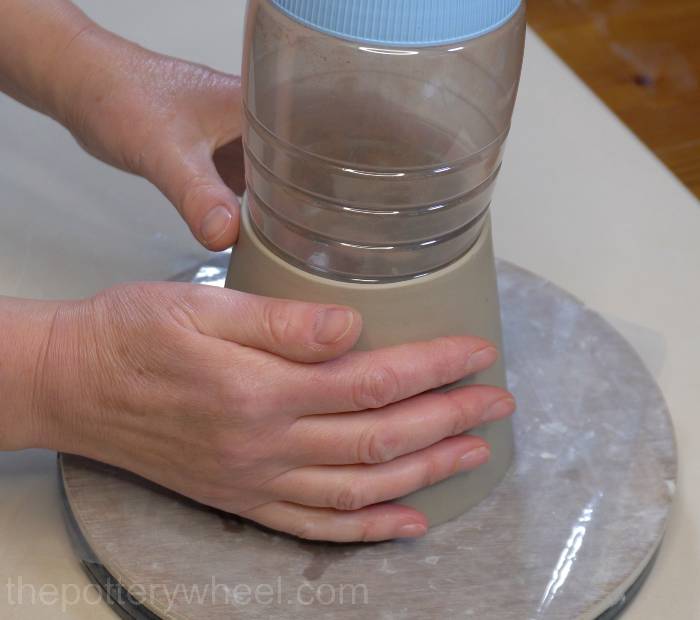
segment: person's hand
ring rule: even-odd
[[[160,189],[178,210],[197,239],[209,249],[219,251],[231,246],[238,237],[239,205],[236,195],[244,191],[243,153],[241,143],[241,96],[240,79],[202,66],[153,53],[124,40],[92,24],[86,26],[72,41],[55,80],[62,85],[56,98],[57,117],[88,152],[109,164],[144,177]]]
[[[222,250],[232,245],[238,236],[239,206],[235,193],[242,193],[244,182],[241,136],[241,96],[239,79],[204,67],[151,52],[108,32],[96,24],[68,0],[3,0],[0,11],[0,90],[61,122],[87,151],[102,160],[121,169],[143,176],[157,186],[177,208],[197,239],[211,250]]]
[[[491,344],[475,338],[454,337],[371,352],[349,352],[361,332],[361,317],[348,309],[266,299],[226,290],[182,284],[141,284],[115,287],[87,301],[62,303],[54,315],[33,386],[32,445],[82,455],[125,468],[205,504],[303,538],[339,541],[370,541],[423,535],[427,526],[425,516],[408,507],[384,503],[488,461],[489,449],[483,439],[462,434],[479,424],[511,415],[515,407],[512,395],[496,387],[473,386],[442,393],[424,393],[489,367],[498,356]]]

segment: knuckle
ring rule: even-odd
[[[454,341],[448,338],[442,338],[437,341],[438,346],[437,355],[434,359],[434,370],[436,378],[436,382],[440,385],[447,385],[461,379],[466,373],[466,365],[460,363],[464,355]]]
[[[353,511],[361,509],[369,504],[366,500],[366,494],[362,485],[355,480],[351,480],[341,485],[337,491],[335,491],[331,504],[332,507],[342,511]]]
[[[359,528],[358,533],[356,538],[360,542],[370,542],[376,539],[373,533],[374,529],[373,524],[369,521],[363,520],[358,524]]]
[[[223,362],[222,367],[212,371],[214,379],[208,383],[213,387],[205,397],[212,408],[221,419],[242,429],[251,431],[259,427],[270,423],[270,416],[280,411],[285,405],[281,398],[280,391],[271,380],[267,363],[244,356],[236,360]]]
[[[389,431],[384,431],[379,429],[374,425],[367,428],[362,434],[358,443],[358,462],[366,464],[380,464],[392,461],[395,457],[396,448],[398,441]]]
[[[181,283],[178,287],[178,293],[174,299],[184,310],[191,314],[196,314],[197,310],[203,308],[208,307],[221,296],[236,295],[234,291],[215,289],[211,287],[200,286]]]
[[[443,395],[444,408],[446,408],[448,416],[452,422],[452,427],[450,436],[455,436],[461,434],[471,426],[473,415],[472,408],[464,402],[464,398],[455,393],[448,392]]]
[[[260,396],[254,391],[245,386],[231,382],[231,384],[222,386],[222,395],[220,399],[220,409],[230,415],[230,412],[235,412],[235,416],[240,422],[247,423],[252,419],[259,418],[260,402]]]
[[[426,458],[423,468],[421,488],[429,487],[437,483],[442,477],[440,474],[440,470],[439,465],[435,458]]]
[[[304,519],[294,523],[288,531],[294,537],[304,540],[314,540],[318,537],[315,534],[315,529],[312,522],[306,519]]]
[[[177,325],[188,330],[201,333],[206,333],[206,329],[198,317],[198,313],[196,309],[204,306],[210,293],[205,287],[183,287],[179,295],[173,299],[171,303],[164,305],[164,316],[169,316]]]
[[[219,381],[214,390],[219,393],[213,399],[207,402],[207,407],[211,413],[209,422],[210,430],[214,435],[213,440],[217,441],[221,440],[227,441],[226,433],[229,431],[239,433],[248,436],[258,432],[269,423],[264,406],[263,396],[249,385],[223,379]],[[257,446],[247,446],[246,449],[251,450]]]
[[[274,303],[269,303],[264,306],[262,314],[263,326],[267,333],[275,344],[280,345],[284,345],[298,339],[298,329],[292,315],[285,306]]]
[[[217,468],[227,472],[239,468],[242,463],[242,456],[239,450],[236,442],[229,441],[227,435],[218,433],[212,438],[210,444],[211,455]]]
[[[386,365],[371,369],[362,374],[354,389],[354,402],[358,410],[369,409],[376,409],[384,407],[396,401],[400,393],[400,381],[395,371]]]
[[[213,187],[211,180],[206,176],[202,174],[195,174],[188,178],[182,189],[181,210],[185,212],[193,210],[194,206],[200,199],[204,195]]]
[[[228,412],[229,418],[233,419],[236,426],[242,433],[251,436],[258,436],[267,432],[270,440],[273,434],[270,430],[271,419],[270,414],[284,405],[276,405],[275,401],[266,399],[262,394],[248,393],[242,392],[233,406],[229,406]],[[263,445],[268,445],[264,441]]]
[[[243,437],[236,433],[221,433],[209,442],[209,449],[214,466],[214,471],[218,471],[221,478],[225,480],[233,473],[246,477],[251,476],[257,479],[266,464],[267,456],[262,445],[258,442],[248,441],[242,441]]]
[[[212,388],[206,402],[219,421],[238,419],[253,407],[253,396],[247,385],[247,381],[245,376],[236,377],[237,380],[231,380],[231,372],[221,372],[211,376],[211,384]]]

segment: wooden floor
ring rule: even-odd
[[[529,23],[546,42],[667,165],[696,195],[700,198],[700,0],[529,0]]]

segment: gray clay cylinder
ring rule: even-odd
[[[253,294],[303,301],[347,305],[356,309],[363,315],[364,329],[357,346],[358,350],[370,350],[451,335],[478,335],[502,347],[500,314],[490,221],[485,226],[477,242],[466,255],[443,269],[421,278],[396,283],[380,284],[362,284],[337,281],[310,274],[285,262],[265,246],[252,228],[247,212],[244,206],[239,241],[234,252],[226,287]],[[431,525],[438,525],[461,515],[485,498],[506,474],[512,461],[514,451],[512,422],[508,419],[486,425],[472,432],[485,438],[491,446],[491,460],[476,471],[461,474],[400,499],[396,502],[411,506],[426,514]],[[484,372],[468,378],[457,385],[480,384],[507,386],[503,362],[499,361],[495,366]]]

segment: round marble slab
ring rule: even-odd
[[[498,264],[509,382],[520,403],[516,421],[517,459],[509,474],[489,498],[459,519],[431,531],[423,540],[366,545],[338,545],[301,542],[200,506],[123,471],[72,456],[63,456],[61,464],[68,518],[86,566],[117,603],[115,608],[129,618],[169,618],[196,620],[305,618],[309,620],[474,618],[583,620],[614,617],[640,584],[661,541],[675,489],[676,456],[672,425],[664,399],[654,380],[630,345],[600,316],[567,293],[536,276],[506,263]],[[181,279],[221,286],[229,257],[223,255],[196,272],[181,275]]]

